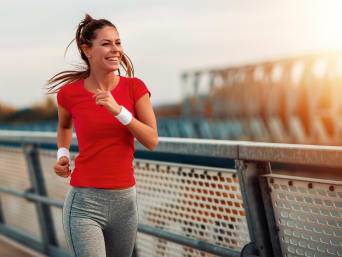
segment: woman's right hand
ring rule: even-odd
[[[59,176],[66,178],[70,176],[71,172],[69,168],[69,159],[65,156],[63,156],[55,163],[54,168],[55,173]]]

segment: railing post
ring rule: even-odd
[[[29,173],[30,178],[31,186],[36,194],[43,196],[47,196],[44,180],[39,158],[38,145],[34,143],[35,144],[25,144],[23,145]],[[44,253],[49,254],[49,245],[57,246],[57,242],[55,234],[55,231],[49,205],[39,202],[35,202],[37,212],[39,221],[43,245],[44,249],[43,248]]]
[[[5,222],[5,220],[3,214],[2,208],[2,204],[0,201],[0,224],[4,224]]]
[[[266,178],[262,176],[259,177],[260,188],[262,193],[262,197],[264,204],[265,211],[268,224],[270,238],[272,246],[274,256],[282,256],[282,252],[281,247],[279,236],[279,228],[276,222],[272,203],[271,194],[270,196],[271,189],[268,184]]]
[[[256,255],[263,257],[271,257],[275,256],[272,250],[272,247],[268,229],[268,225],[261,192],[259,184],[259,176],[270,172],[270,166],[269,162],[253,162],[240,160],[236,160],[236,164],[237,172],[244,204],[249,231],[251,240],[254,245]]]

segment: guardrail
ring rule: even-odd
[[[137,142],[134,163],[137,188],[139,219],[138,235],[136,245],[136,255],[140,257],[147,256],[336,256],[342,256],[342,185],[340,171],[342,164],[342,147],[315,146],[198,139],[160,138],[158,147],[152,152],[147,150]],[[56,133],[46,132],[0,131],[0,189],[1,193],[0,216],[0,233],[5,235],[49,256],[68,256],[61,221],[61,210],[66,191],[69,187],[68,180],[55,175],[52,168],[56,158]],[[71,146],[71,168],[78,151],[76,137],[74,133]]]

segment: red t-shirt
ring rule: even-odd
[[[81,187],[110,188],[116,188],[129,187],[135,185],[134,171],[133,167],[134,141],[134,137],[127,127],[123,125],[103,106],[96,105],[94,94],[84,88],[84,79],[73,83],[67,84],[60,89],[57,94],[57,100],[58,104],[65,108],[72,116],[79,148],[79,153],[75,160],[75,167],[72,172],[70,181],[70,185]],[[143,81],[137,78],[129,78],[121,76],[119,82],[111,92],[114,98],[119,105],[123,105],[135,118],[134,106],[138,99],[147,93],[151,96],[150,92],[147,88]]]

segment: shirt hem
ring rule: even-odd
[[[130,187],[136,185],[136,181],[130,183],[112,184],[104,184],[96,183],[82,182],[84,183],[76,182],[71,182],[70,180],[70,185],[72,186],[79,187],[83,187],[100,188],[117,189]]]

